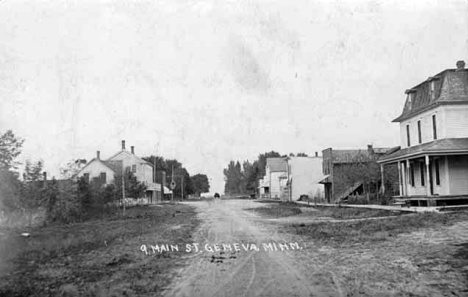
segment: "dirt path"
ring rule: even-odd
[[[341,296],[340,288],[335,286],[331,277],[325,278],[319,277],[309,268],[305,269],[303,265],[295,259],[294,254],[315,248],[303,242],[298,242],[299,249],[293,245],[294,250],[280,250],[279,244],[291,243],[291,239],[285,234],[279,234],[271,224],[263,224],[254,213],[242,209],[257,207],[261,205],[247,200],[232,200],[228,201],[218,201],[211,203],[190,203],[199,210],[199,218],[203,221],[194,241],[199,243],[202,251],[197,253],[191,253],[190,266],[180,271],[180,276],[175,280],[163,296],[311,296]],[[240,251],[231,250],[212,252],[206,251],[204,247],[206,243],[211,247],[216,243],[220,244],[255,244],[258,250],[248,248],[247,252],[241,245]],[[265,251],[263,244],[275,243],[278,247],[278,251]]]

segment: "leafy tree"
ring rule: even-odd
[[[16,137],[12,131],[8,130],[4,134],[0,136],[0,207],[4,207],[10,210],[20,207],[21,188],[21,184],[18,173],[14,171],[19,163],[14,161],[21,152],[22,145],[24,141]]]
[[[228,168],[224,169],[223,174],[224,172],[225,180],[225,193],[228,194],[240,194],[245,192],[242,188],[243,182],[243,175],[240,164],[239,162],[230,161]]]
[[[73,178],[71,177],[78,172],[87,164],[87,160],[85,159],[73,159],[68,162],[65,166],[60,168],[60,173],[62,178],[67,179]]]
[[[305,153],[301,152],[299,154],[298,152],[296,156],[299,157],[307,157],[309,156]]]
[[[9,210],[13,210],[20,207],[20,202],[19,200],[21,196],[20,194],[22,185],[19,179],[18,173],[8,170],[4,169],[0,169],[0,208],[4,207]]]
[[[190,179],[193,185],[193,189],[194,193],[198,195],[202,193],[206,193],[209,192],[210,187],[208,177],[204,174],[197,174],[195,175],[190,177]]]
[[[140,198],[145,196],[146,189],[147,189],[146,185],[145,185],[137,180],[136,176],[131,172],[129,168],[125,170],[125,187],[126,197],[136,198]]]
[[[29,160],[27,160],[23,176],[24,181],[21,189],[20,202],[21,207],[29,212],[29,223],[31,226],[32,220],[32,216],[35,210],[40,206],[44,204],[45,198],[45,190],[46,186],[45,181],[41,181],[42,171],[43,165],[42,161],[38,161],[35,163],[33,163]]]
[[[11,130],[9,130],[0,136],[0,169],[10,170],[11,169],[16,169],[18,163],[14,161],[19,155],[21,153],[21,149],[24,142],[24,140],[17,138]]]
[[[153,165],[156,159],[156,170],[159,171],[167,171],[168,168],[167,167],[166,162],[163,157],[151,155],[151,156],[141,158],[144,160],[148,162]]]

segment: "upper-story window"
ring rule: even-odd
[[[432,115],[432,119],[433,133],[433,139],[436,140],[437,138],[437,128],[436,115]]]
[[[132,165],[131,169],[132,173],[136,173],[136,165],[134,165],[136,164]]]
[[[409,147],[411,146],[410,133],[410,126],[408,123],[406,126],[407,142],[407,146]]]
[[[100,175],[100,182],[104,184],[107,182],[106,177],[106,172],[101,172]]]
[[[433,100],[435,99],[435,82],[436,81],[432,80],[430,82],[430,99]]]
[[[422,142],[421,126],[421,122],[419,119],[417,123],[418,129],[418,139],[420,145]]]

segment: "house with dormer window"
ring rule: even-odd
[[[381,165],[394,164],[398,165],[400,194],[398,198],[410,203],[414,206],[436,206],[460,204],[468,203],[468,71],[465,67],[465,61],[458,61],[455,69],[447,69],[429,78],[405,92],[407,97],[402,114],[392,121],[400,124],[400,139],[401,149],[391,154],[385,156],[378,161]]]

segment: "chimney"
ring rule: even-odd
[[[465,68],[465,62],[462,60],[458,61],[457,61],[456,65],[457,69],[457,71],[462,70]]]
[[[125,140],[122,140],[122,150],[125,150]]]
[[[315,152],[315,157],[318,157],[318,152]]]
[[[134,146],[131,146],[131,153],[134,154]]]
[[[99,161],[100,159],[100,151],[97,151],[96,156]]]

